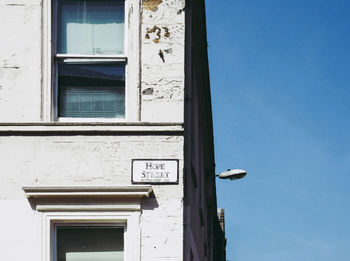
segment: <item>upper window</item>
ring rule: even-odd
[[[56,118],[125,118],[125,107],[126,71],[127,61],[125,39],[125,0],[57,0],[56,28],[55,55],[55,67],[56,76],[54,80],[55,92],[55,110]]]
[[[59,0],[59,5],[58,10],[59,14],[58,19],[58,53],[65,54],[79,54],[83,55],[102,54],[107,55],[124,54],[124,44],[125,4],[123,0]]]

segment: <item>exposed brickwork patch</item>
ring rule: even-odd
[[[154,11],[154,12],[158,10],[158,6],[164,1],[161,0],[143,0],[143,8],[146,10]]]

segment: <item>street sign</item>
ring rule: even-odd
[[[178,184],[179,164],[179,160],[175,159],[162,159],[156,160],[152,159],[146,160],[148,159],[132,159],[132,183],[149,184]]]

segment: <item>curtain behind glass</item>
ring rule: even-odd
[[[64,63],[58,63],[58,85],[59,89],[58,98],[59,104],[58,117],[101,118],[125,118],[125,63],[113,63],[93,64],[81,63],[83,64],[76,63],[72,64]]]
[[[57,261],[123,261],[124,243],[124,229],[119,227],[57,227]]]
[[[67,54],[84,54],[88,55],[95,54],[101,54],[105,55],[112,54],[124,54],[124,0],[60,0],[58,23],[59,27],[58,38],[58,53]]]

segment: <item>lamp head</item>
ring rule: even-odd
[[[217,176],[221,179],[228,179],[233,180],[240,179],[246,176],[247,172],[247,171],[240,169],[236,169],[230,170],[230,169],[224,172],[219,173],[221,174],[215,175]]]

